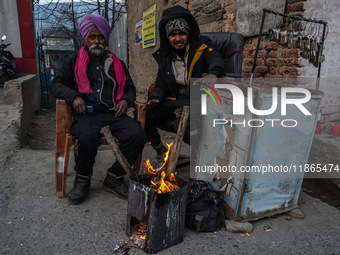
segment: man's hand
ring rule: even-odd
[[[72,104],[73,109],[74,109],[77,114],[85,114],[86,112],[86,106],[84,101],[80,96],[76,96],[73,101]]]
[[[160,101],[157,99],[153,99],[149,101],[145,104],[144,105],[142,108],[142,111],[145,111],[154,107],[160,104]]]
[[[217,82],[217,76],[213,74],[209,74],[195,81],[194,85],[204,85],[204,84],[212,86],[213,85]]]
[[[126,99],[122,99],[121,101],[116,104],[114,110],[116,111],[115,118],[119,117],[125,114],[126,114],[126,113],[128,109],[128,101]]]

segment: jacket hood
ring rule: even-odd
[[[159,24],[160,44],[160,48],[166,49],[170,47],[172,47],[171,46],[167,38],[165,30],[165,26],[169,20],[176,18],[181,18],[185,19],[188,23],[190,28],[189,42],[192,40],[198,40],[200,35],[200,32],[199,27],[195,18],[189,11],[181,6],[177,5],[173,7],[171,7],[163,11],[162,18]]]

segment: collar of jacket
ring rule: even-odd
[[[190,80],[194,66],[196,63],[200,58],[203,53],[203,52],[207,47],[207,45],[203,43],[196,52],[192,61],[191,62],[189,70],[187,83],[188,85],[186,86],[189,86]]]

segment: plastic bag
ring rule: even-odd
[[[223,195],[222,192],[214,191],[207,182],[203,181],[196,180],[194,181],[190,181],[189,186],[189,191],[187,203],[185,225],[190,228],[198,232],[211,232],[219,230],[222,228],[223,222],[224,211],[222,203],[223,199]]]

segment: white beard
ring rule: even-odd
[[[105,47],[101,44],[93,44],[93,45],[89,47],[89,52],[94,56],[102,56],[105,51],[106,47]]]

